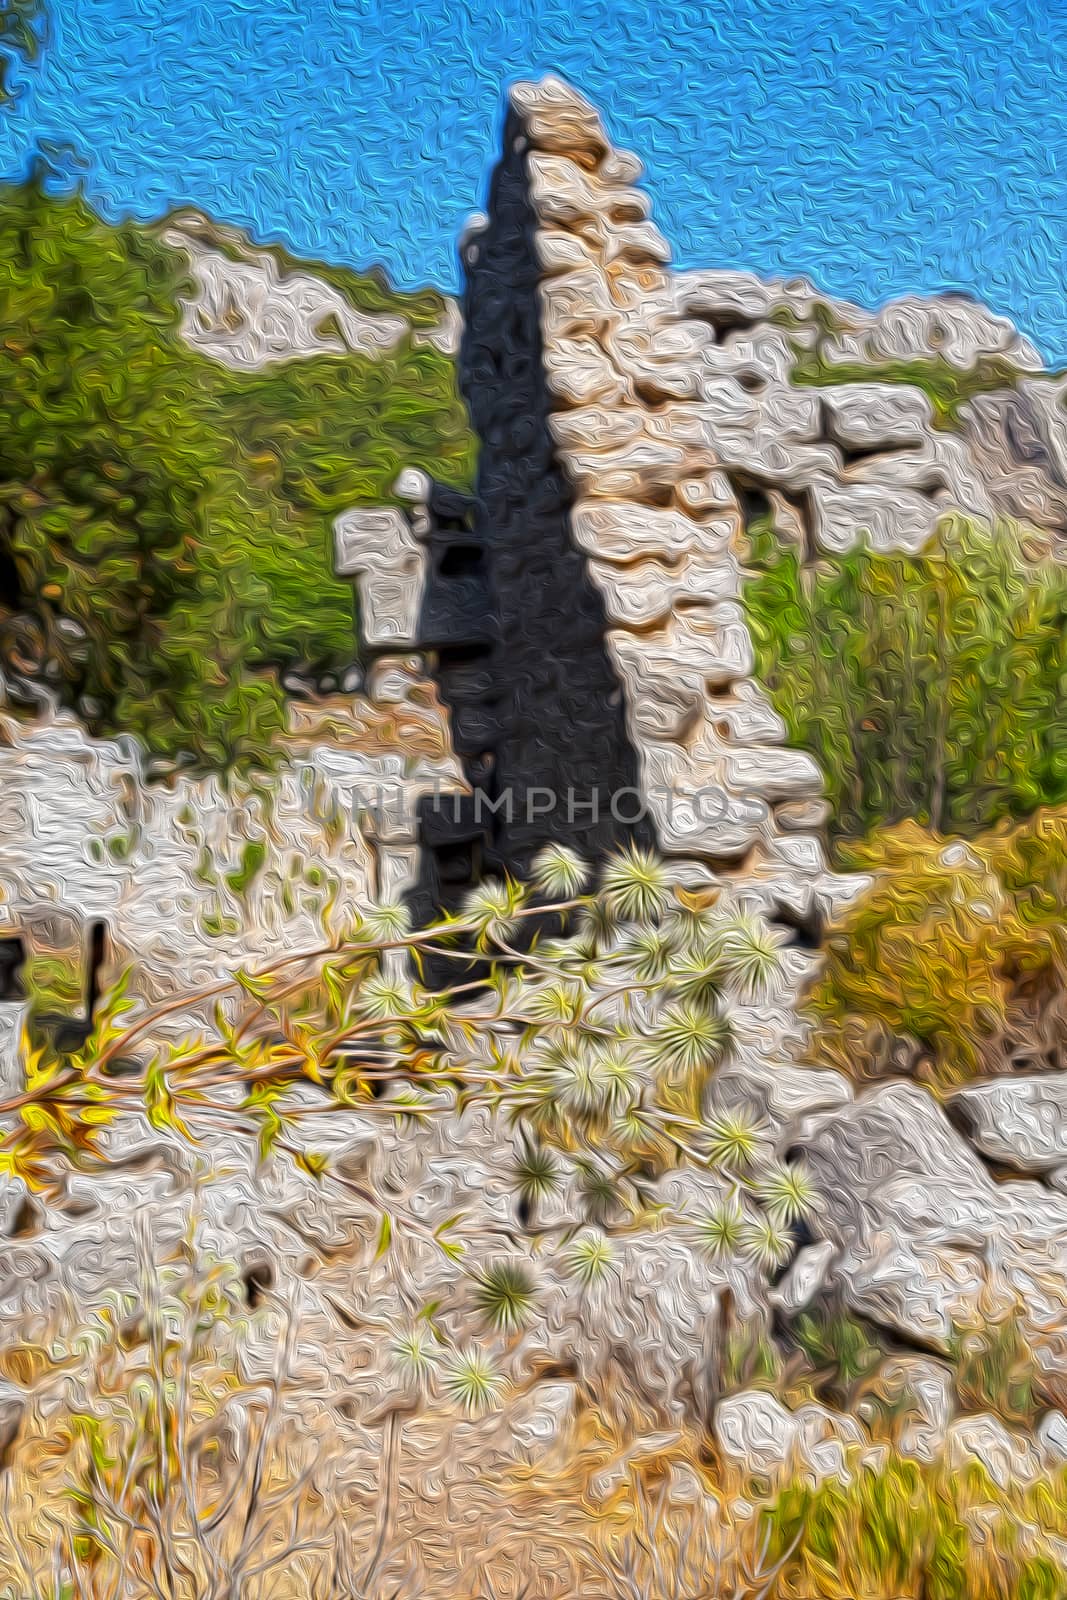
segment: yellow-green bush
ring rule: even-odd
[[[1065,858],[1067,854],[1067,811],[1050,809],[1013,829],[1003,827],[969,841],[945,839],[910,822],[844,852],[847,865],[872,874],[871,886],[829,932],[824,969],[808,1003],[817,1025],[816,1051],[861,1079],[901,1065],[891,1049],[893,1041],[911,1041],[918,1075],[945,1086],[983,1072],[1003,1070],[1020,1049],[1040,1064],[1058,1065],[1065,975]]]
[[[1000,1600],[1059,1600],[1067,1594],[1067,1477],[1063,1474],[1028,1487],[997,1488],[978,1464],[964,1472],[949,1472],[941,1464],[925,1465],[890,1455],[882,1466],[856,1470],[849,1485],[831,1479],[814,1488],[800,1480],[790,1486],[770,1510],[771,1549],[781,1554],[796,1546],[785,1561],[776,1592],[793,1600]]]

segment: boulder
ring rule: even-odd
[[[970,1142],[987,1158],[1031,1175],[1045,1173],[1067,1164],[1067,1073],[1052,1073],[1021,1077],[1000,1077],[989,1082],[969,1085],[955,1094],[951,1102],[954,1119],[964,1129]]]
[[[832,1275],[853,1310],[913,1341],[948,1354],[958,1327],[971,1320],[983,1289],[995,1280],[1018,1301],[1027,1333],[1050,1357],[1065,1350],[1062,1309],[1067,1292],[1067,1199],[1029,1183],[996,1184],[929,1092],[912,1083],[890,1083],[828,1114],[808,1120],[795,1140],[808,1161],[824,1201],[816,1229],[838,1247]]]
[[[1067,1418],[1061,1410],[1052,1410],[1045,1413],[1038,1425],[1035,1436],[1038,1448],[1042,1453],[1047,1465],[1054,1468],[1067,1464]]]
[[[788,1315],[795,1315],[810,1305],[826,1283],[834,1256],[834,1245],[827,1240],[803,1248],[794,1259],[784,1277],[769,1290],[768,1297],[771,1304]]]
[[[890,1426],[894,1444],[902,1454],[929,1462],[942,1452],[955,1408],[955,1398],[951,1368],[945,1363],[923,1356],[895,1355],[884,1359],[861,1404],[862,1413],[872,1418],[879,1414]]]
[[[945,1445],[945,1462],[950,1469],[962,1473],[976,1463],[983,1468],[995,1485],[1001,1489],[1007,1489],[1013,1484],[1034,1482],[1042,1473],[1042,1462],[1039,1452],[1033,1441],[1009,1430],[1000,1419],[989,1413],[959,1418],[948,1429]]]
[[[752,1389],[724,1398],[715,1409],[714,1432],[724,1462],[746,1476],[766,1480],[772,1487],[797,1474],[819,1483],[830,1478],[849,1482],[851,1455],[861,1459],[870,1452],[870,1440],[856,1421],[812,1402],[790,1412],[773,1394]]]

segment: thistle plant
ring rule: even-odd
[[[774,1274],[792,1254],[795,1227],[817,1209],[818,1198],[806,1169],[774,1160],[767,1130],[750,1108],[712,1111],[711,1086],[735,1047],[734,1008],[772,996],[780,971],[776,939],[759,919],[685,893],[664,861],[630,847],[606,863],[599,891],[588,890],[588,870],[569,850],[553,845],[534,862],[530,888],[509,880],[488,881],[470,895],[460,911],[414,930],[402,906],[370,905],[344,937],[318,951],[291,954],[202,994],[182,996],[129,1019],[129,999],[118,995],[78,1055],[28,1060],[25,1092],[0,1105],[0,1165],[37,1189],[58,1188],[64,1169],[107,1161],[103,1129],[133,1111],[176,1138],[234,1129],[255,1139],[261,1160],[293,1160],[318,1183],[346,1182],[313,1142],[318,1116],[344,1110],[402,1129],[414,1141],[432,1120],[480,1108],[516,1140],[511,1177],[516,1234],[498,1229],[491,1242],[465,1237],[460,1215],[434,1229],[398,1202],[381,1211],[376,1255],[387,1254],[402,1231],[413,1247],[441,1251],[469,1287],[465,1298],[485,1339],[513,1342],[541,1315],[547,1284],[586,1290],[619,1278],[616,1236],[648,1224],[678,1228],[713,1263],[741,1262],[746,1272]],[[391,1361],[473,1413],[492,1403],[504,1382],[496,1357],[462,1337],[460,1347],[410,1324],[393,1332]],[[719,1204],[664,1203],[660,1182],[682,1167],[712,1176]],[[160,1042],[155,1024],[171,1012],[201,1013],[214,1002],[214,1024],[175,1043]],[[452,984],[431,988],[424,975],[444,966],[455,974]],[[374,1192],[356,1187],[364,1203],[379,1204]],[[552,1222],[537,1217],[552,1196]]]

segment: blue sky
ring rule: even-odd
[[[876,7],[840,0],[470,0],[53,0],[54,42],[16,107],[0,116],[0,171],[17,174],[36,138],[72,144],[88,162],[86,192],[104,213],[149,217],[188,202],[303,254],[364,265],[381,260],[397,283],[456,286],[455,237],[484,196],[506,85],[518,77],[558,70],[599,102],[615,137],[644,158],[656,216],[682,263],[810,275],[827,290],[871,305],[911,290],[966,289],[1015,319],[1052,361],[1067,363],[1067,0],[881,0]]]

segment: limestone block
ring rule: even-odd
[[[587,334],[558,338],[543,351],[543,363],[549,389],[567,405],[578,407],[600,403],[613,406],[624,404],[632,388],[596,340]]]
[[[419,618],[425,589],[425,555],[405,514],[395,507],[379,510],[356,509],[341,514],[334,523],[337,573],[357,577],[359,584],[362,643],[377,649],[401,649],[417,647]]]
[[[949,1351],[956,1327],[971,1317],[994,1264],[998,1281],[1019,1297],[1026,1334],[1038,1345],[1062,1354],[1062,1306],[1067,1287],[1067,1199],[1027,1183],[995,1183],[929,1093],[913,1084],[894,1083],[864,1095],[849,1107],[813,1121],[797,1135],[825,1203],[817,1231],[840,1246],[833,1275],[854,1310],[933,1348]]]
[[[696,399],[699,393],[701,353],[708,340],[708,331],[690,323],[662,324],[646,322],[638,316],[605,331],[605,343],[619,369],[655,398]]]
[[[595,332],[608,323],[618,321],[620,313],[612,298],[607,278],[598,267],[589,264],[544,279],[540,289],[541,321],[542,335],[546,343],[554,343],[557,338],[587,332]]]
[[[726,752],[724,759],[725,780],[735,792],[753,795],[771,803],[807,798],[821,795],[823,788],[822,774],[816,761],[803,751],[762,746]]]
[[[644,222],[649,215],[650,201],[643,192],[626,186],[603,183],[563,155],[531,152],[527,159],[531,202],[540,221],[567,226],[602,217],[619,224]]]
[[[829,802],[822,799],[808,799],[797,801],[790,801],[776,805],[773,810],[776,822],[783,831],[793,833],[806,833],[823,829],[829,821],[831,810]]]
[[[574,272],[595,264],[597,252],[572,231],[555,228],[540,227],[535,231],[534,244],[540,266],[546,275]]]
[[[1019,334],[1012,323],[963,295],[948,295],[936,297],[907,296],[889,303],[860,324],[856,332],[833,335],[826,345],[830,359],[864,359],[879,363],[938,358],[961,371],[973,369],[983,357],[999,357],[1021,371],[1041,371],[1043,364],[1034,346]]]
[[[743,746],[783,744],[786,739],[787,731],[784,721],[771,705],[762,689],[750,680],[739,680],[727,694],[707,697],[707,722],[720,740]]]
[[[659,556],[673,563],[698,545],[703,550],[718,551],[726,546],[731,530],[730,524],[698,525],[678,511],[648,506],[633,502],[578,500],[572,510],[572,530],[578,546],[589,555],[613,562],[623,562]]]
[[[559,450],[560,459],[579,494],[587,497],[600,496],[610,499],[633,499],[672,487],[685,470],[688,456],[683,449],[642,434],[616,449]]]
[[[714,1429],[722,1457],[738,1471],[775,1484],[798,1474],[817,1484],[833,1477],[846,1484],[850,1480],[849,1457],[854,1452],[862,1454],[870,1443],[855,1420],[814,1403],[807,1404],[790,1413],[775,1396],[753,1389],[724,1398],[715,1410]]]
[[[604,249],[604,261],[609,263],[621,258],[638,263],[669,264],[671,257],[671,247],[658,228],[650,221],[624,223],[614,227],[607,234]]]
[[[906,385],[871,382],[827,386],[817,391],[830,436],[836,442],[853,449],[888,449],[922,445],[929,436],[932,426],[932,410],[929,398],[920,389]]]
[[[642,437],[645,430],[645,413],[636,406],[618,407],[596,405],[551,414],[548,420],[549,429],[556,443],[564,450],[609,450],[621,448]]]
[[[666,681],[693,682],[700,686],[701,702],[708,687],[721,691],[737,680],[751,676],[753,661],[752,647],[742,609],[736,602],[727,601],[699,609],[693,608],[674,614],[662,628],[638,637],[614,629],[608,636],[609,650],[632,703],[646,694],[649,683]]]
[[[772,1305],[790,1315],[795,1315],[810,1305],[825,1284],[834,1253],[834,1246],[827,1240],[801,1249],[778,1284],[772,1287],[768,1297]]]
[[[688,313],[717,315],[743,322],[765,321],[775,302],[774,287],[753,274],[724,270],[697,270],[677,274],[679,305]]]
[[[22,1055],[22,1038],[28,1015],[29,1008],[23,1001],[0,1002],[0,1097],[7,1098],[20,1094],[25,1086],[24,1065]]]
[[[902,1454],[924,1461],[933,1461],[942,1452],[955,1409],[955,1395],[951,1368],[947,1364],[925,1356],[898,1355],[885,1358],[868,1390],[872,1411],[882,1410],[894,1420],[894,1442]]]
[[[1049,1073],[1023,1077],[1013,1076],[967,1086],[953,1095],[951,1103],[956,1123],[965,1127],[969,1141],[990,1159],[1029,1174],[1050,1172],[1067,1162],[1067,1073]]]
[[[977,1461],[999,1488],[1007,1490],[1013,1483],[1027,1484],[1041,1476],[1042,1464],[1040,1453],[1033,1440],[1009,1431],[998,1417],[987,1413],[957,1419],[947,1430],[945,1446],[945,1461],[951,1471],[964,1472]]]
[[[1067,1418],[1062,1411],[1052,1410],[1045,1413],[1039,1422],[1036,1434],[1036,1443],[1047,1465],[1054,1469],[1062,1466],[1067,1460]]]
[[[509,103],[521,120],[528,139],[539,149],[560,154],[584,151],[599,160],[611,154],[611,146],[596,108],[571,86],[554,75],[548,75],[537,82],[523,82],[513,85],[509,92]]]
[[[679,604],[695,602],[705,603],[736,598],[739,590],[739,573],[733,557],[729,555],[718,561],[699,555],[686,555],[676,564],[668,564],[651,558],[621,566],[591,559],[587,569],[603,598],[608,625],[641,629],[665,620]]]
[[[935,531],[942,509],[926,495],[913,490],[861,483],[855,484],[838,481],[829,476],[820,476],[809,485],[815,512],[815,535],[818,547],[827,552],[841,552],[853,547],[863,536],[875,550],[901,549],[916,553]]]

